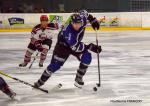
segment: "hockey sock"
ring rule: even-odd
[[[81,86],[83,84],[84,86],[84,83],[82,79],[85,74],[88,67],[89,66],[83,65],[85,64],[80,63],[79,69],[77,71],[75,82],[76,81],[81,83]]]
[[[52,73],[53,72],[51,72],[46,69],[43,73],[41,77],[36,84],[37,87],[44,85],[45,82],[51,77]]]
[[[43,50],[40,57],[40,64],[43,64],[46,58],[48,51],[48,49],[43,49]]]
[[[24,63],[27,64],[29,63],[31,59],[31,55],[32,55],[34,51],[30,50],[27,50],[24,58]]]

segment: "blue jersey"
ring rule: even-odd
[[[80,17],[82,18],[81,23],[82,21],[82,25],[78,31],[75,31],[72,27],[71,23],[68,23],[65,27],[61,32],[61,38],[62,38],[64,43],[66,43],[69,47],[70,48],[74,51],[77,52],[83,52],[85,50],[85,46],[84,43],[81,42],[82,39],[84,35],[84,31],[86,27],[87,23],[87,17],[83,15]]]

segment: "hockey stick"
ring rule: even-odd
[[[101,82],[100,71],[100,56],[98,52],[97,51],[97,55],[98,67],[98,77],[99,83],[96,84],[98,88],[99,87],[101,86]],[[96,31],[96,44],[98,47],[98,37],[97,28]]]
[[[17,81],[23,84],[27,85],[31,87],[39,90],[43,92],[48,93],[48,90],[43,89],[41,88],[37,88],[33,85],[29,83],[14,77],[8,75],[0,71],[0,74],[12,79]]]
[[[39,52],[37,52],[36,56],[34,58],[29,67],[30,70],[33,64],[36,59],[37,55],[38,57]]]

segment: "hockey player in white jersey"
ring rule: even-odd
[[[52,34],[53,36],[52,30],[57,30],[58,28],[58,24],[56,23],[48,23],[48,19],[47,15],[42,15],[40,18],[41,23],[37,25],[32,29],[31,36],[31,40],[28,46],[28,48],[25,55],[24,60],[25,61],[21,64],[19,64],[19,67],[23,67],[28,66],[26,65],[30,62],[31,58],[31,56],[37,49],[40,53],[41,52],[40,58],[39,67],[43,67],[43,64],[46,58],[48,52],[51,47],[52,41]]]

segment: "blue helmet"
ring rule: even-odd
[[[76,23],[82,23],[82,19],[79,14],[73,14],[71,17],[71,22]]]

